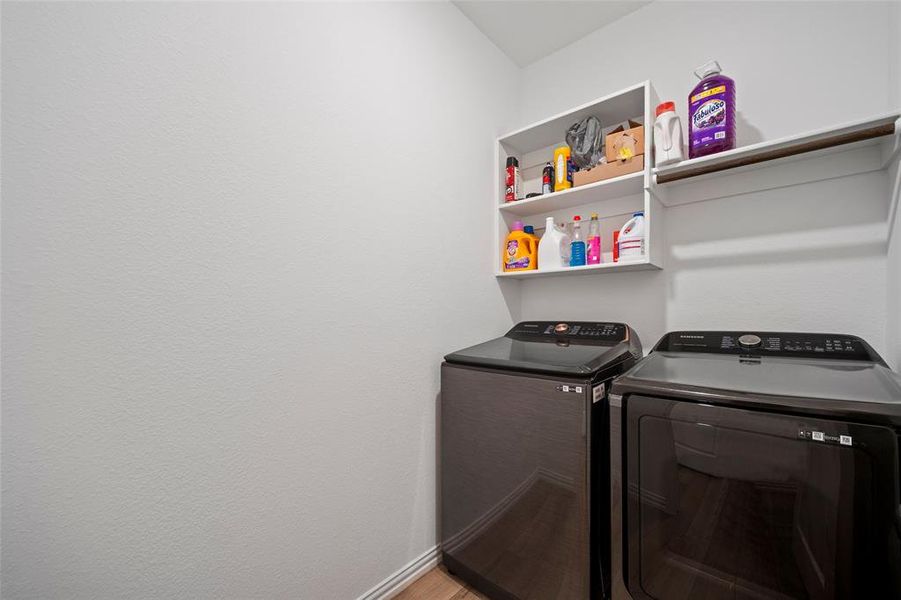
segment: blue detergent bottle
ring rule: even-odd
[[[571,245],[570,267],[586,265],[586,249],[582,234],[580,225],[581,217],[577,214],[573,219],[573,235]]]

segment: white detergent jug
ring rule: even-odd
[[[620,231],[618,239],[619,253],[619,260],[624,261],[633,260],[641,257],[644,253],[645,227],[645,218],[643,212],[635,212],[630,220],[626,222]]]
[[[683,148],[683,137],[680,119],[675,112],[675,104],[671,102],[664,102],[656,108],[656,120],[653,127],[654,135],[655,161],[657,167],[684,161]]]
[[[555,225],[552,217],[548,217],[546,220],[545,232],[540,240],[538,248],[538,271],[560,269],[569,265],[569,254],[570,238],[561,230]]]

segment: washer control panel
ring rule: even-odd
[[[519,323],[505,335],[509,337],[520,340],[543,340],[550,341],[564,339],[569,340],[592,341],[599,341],[609,343],[617,343],[628,339],[626,325],[619,323],[591,322],[570,321],[566,322],[530,321]]]
[[[653,351],[691,352],[764,356],[776,356],[838,359],[883,362],[865,341],[855,336],[839,334],[772,332],[752,332],[694,331],[668,332],[658,343]]]

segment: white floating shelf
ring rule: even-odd
[[[652,263],[645,257],[639,260],[611,262],[594,265],[589,265],[549,270],[538,270],[522,271],[500,272],[496,274],[497,278],[504,279],[508,278],[519,279],[568,275],[591,274],[599,272],[651,270],[659,270],[661,267]]]
[[[547,161],[552,161],[554,148],[564,142],[567,129],[575,123],[590,115],[598,118],[604,127],[637,118],[649,131],[649,117],[659,100],[650,82],[645,81],[550,117],[497,138],[494,161],[496,172],[494,209],[496,230],[495,247],[498,251],[492,258],[497,279],[525,279],[560,276],[588,275],[609,272],[660,269],[663,265],[663,208],[650,191],[651,171],[647,157],[651,157],[651,135],[645,135],[643,153],[646,158],[642,171],[562,191],[511,202],[504,202],[505,192],[504,174],[506,159],[514,155],[520,162],[526,191],[540,189],[541,170]],[[539,230],[544,223],[543,217],[564,218],[570,208],[581,207],[598,213],[603,240],[611,240],[612,231],[618,230],[636,210],[643,210],[646,218],[645,256],[638,260],[549,270],[504,272],[496,272],[501,265],[500,254],[510,227],[515,220],[522,220]]]
[[[641,194],[644,190],[644,170],[638,172],[573,188],[536,197],[509,202],[498,206],[500,212],[520,216],[529,216],[545,214],[590,203],[595,203],[637,194]]]
[[[656,192],[662,204],[672,206],[709,199],[794,185],[882,169],[897,155],[901,130],[901,110],[818,130],[742,147],[709,156],[687,160],[677,164],[653,169]]]

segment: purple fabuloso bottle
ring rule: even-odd
[[[692,91],[689,97],[689,158],[704,156],[732,149],[736,147],[735,110],[735,84],[732,79],[721,74],[721,68],[717,61],[710,61],[695,71],[695,75],[701,80]]]

